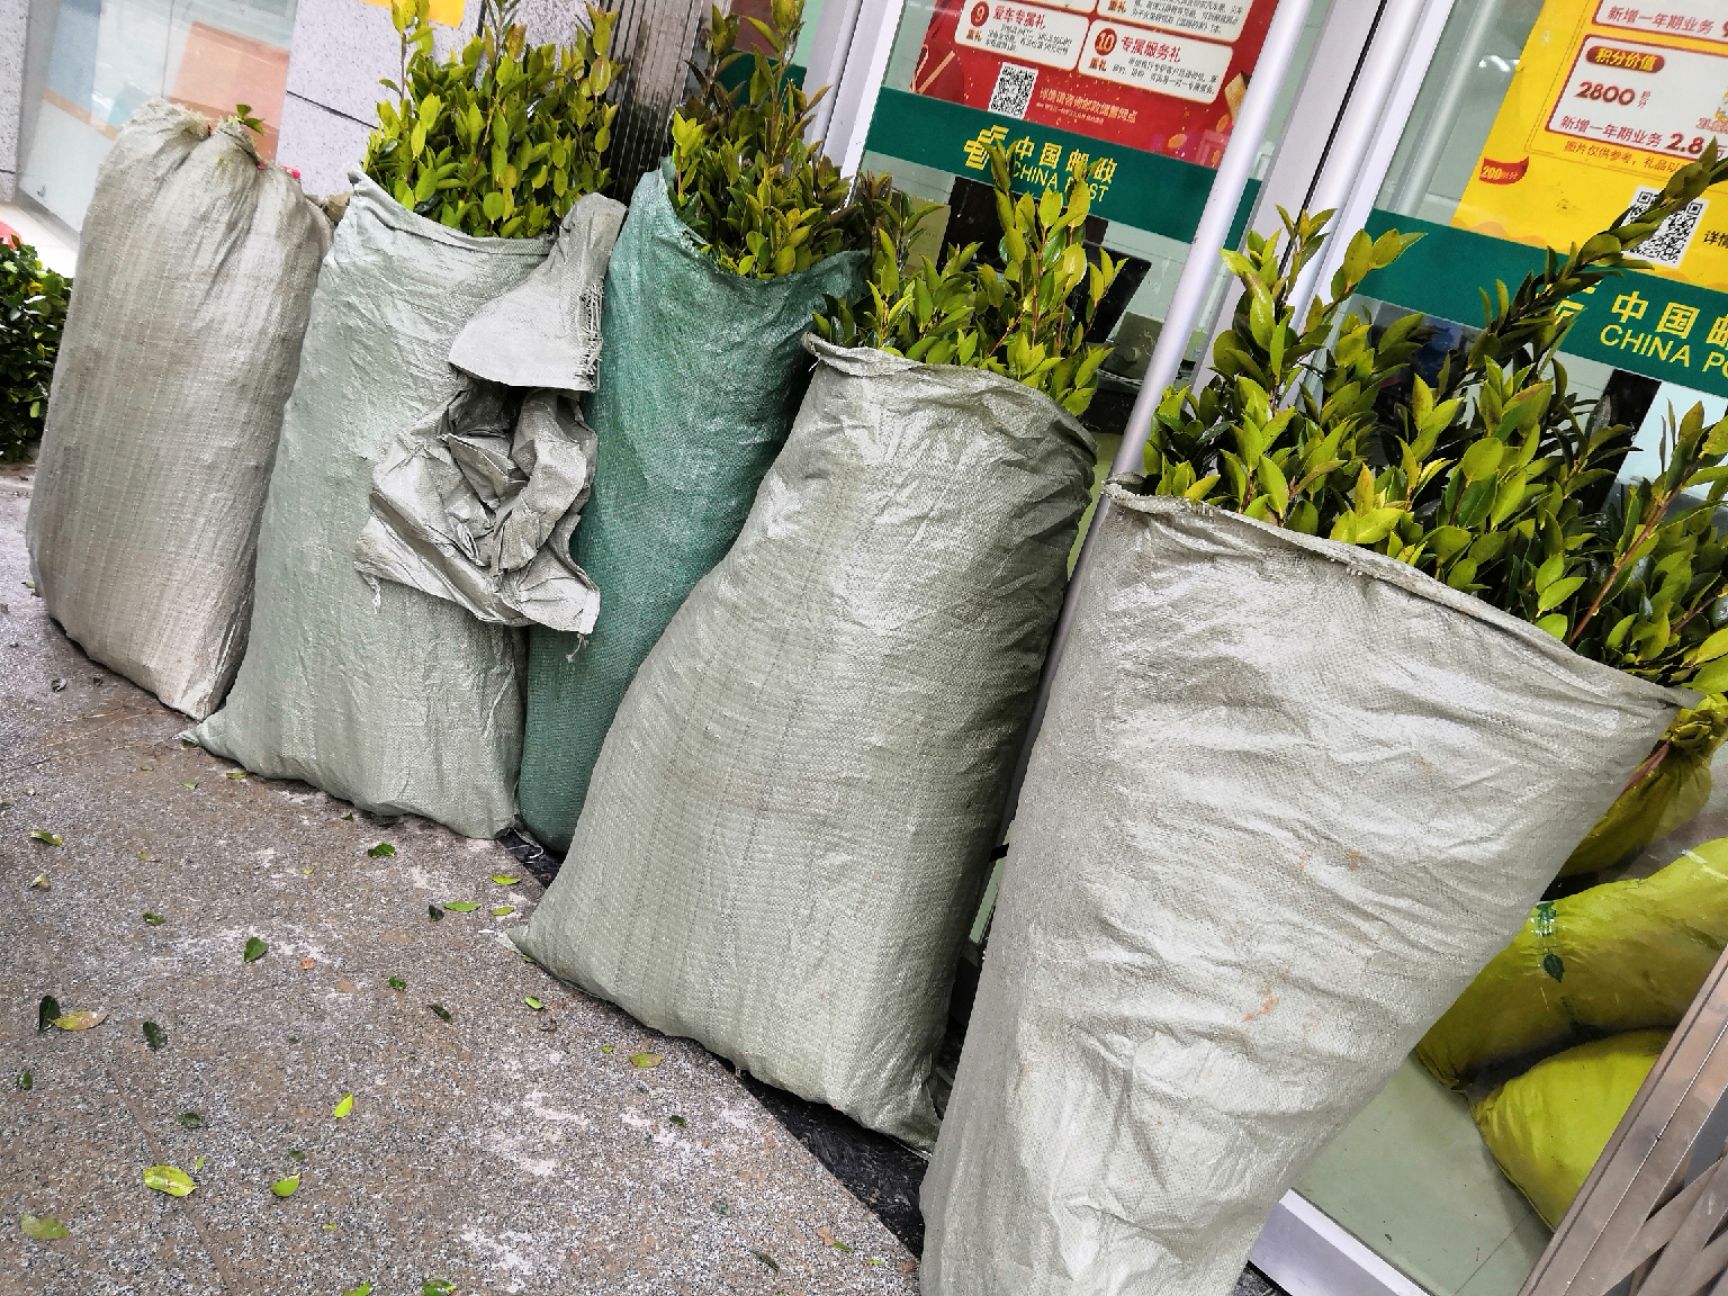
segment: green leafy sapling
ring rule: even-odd
[[[617,15],[589,5],[587,27],[567,46],[527,46],[525,28],[515,20],[515,0],[487,0],[480,33],[450,60],[436,57],[428,0],[391,0],[392,19],[400,38],[401,66],[398,79],[382,82],[397,98],[378,104],[379,125],[369,140],[362,169],[403,206],[447,226],[478,236],[533,237],[552,231],[579,198],[602,189],[611,177],[604,163],[617,106],[604,101],[621,68],[608,55]]]
[[[1632,253],[1660,224],[1728,174],[1713,145],[1699,161],[1676,172],[1648,211],[1627,213],[1565,257],[1550,251],[1542,271],[1485,296],[1486,322],[1461,358],[1451,357],[1431,384],[1418,375],[1399,388],[1419,345],[1420,315],[1405,316],[1379,333],[1346,306],[1368,274],[1395,261],[1414,240],[1396,233],[1354,236],[1329,288],[1297,320],[1292,298],[1297,277],[1322,250],[1328,214],[1282,215],[1282,237],[1251,236],[1224,260],[1246,290],[1230,327],[1214,342],[1214,376],[1201,388],[1173,387],[1159,404],[1146,455],[1145,490],[1197,500],[1309,534],[1373,548],[1539,626],[1591,657],[1657,682],[1728,686],[1728,633],[1719,633],[1728,549],[1716,531],[1714,507],[1728,491],[1728,421],[1707,428],[1701,406],[1668,423],[1658,478],[1614,494],[1607,487],[1631,437],[1624,426],[1593,426],[1585,400],[1571,391],[1559,351],[1570,323],[1566,302],[1612,275],[1645,267]]]
[[[748,18],[766,46],[764,53],[737,49],[740,18],[712,9],[705,67],[698,70],[699,85],[671,122],[672,199],[678,213],[718,265],[745,278],[769,279],[797,273],[842,250],[867,246],[876,216],[871,200],[880,195],[880,186],[868,186],[857,192],[823,153],[821,142],[809,143],[804,136],[826,88],[807,94],[792,74],[791,56],[802,21],[803,0],[772,0],[771,21]],[[749,64],[748,79],[733,87],[740,64]]]
[[[871,346],[927,363],[969,365],[1007,376],[1048,394],[1074,416],[1085,413],[1095,393],[1097,373],[1111,346],[1091,340],[1099,306],[1119,269],[1118,263],[1102,250],[1090,261],[1083,240],[1089,205],[1088,175],[1074,173],[1065,192],[1046,188],[1039,197],[1012,194],[1008,156],[997,147],[990,158],[1001,237],[1001,270],[978,258],[979,244],[950,248],[940,267],[926,256],[917,268],[905,267],[911,234],[920,216],[902,194],[884,200],[867,294],[856,303],[835,300],[815,322],[820,335],[843,346]]]

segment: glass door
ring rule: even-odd
[[[1533,913],[1523,938],[1540,959],[1535,997],[1547,1005],[1570,1005],[1596,993],[1647,1005],[1642,1030],[1603,1030],[1583,1019],[1559,1034],[1520,1031],[1519,1015],[1540,1011],[1515,995],[1464,1001],[1440,1026],[1471,1065],[1448,1068],[1434,1037],[1296,1184],[1296,1205],[1384,1277],[1374,1290],[1450,1296],[1515,1296],[1714,957],[1676,958],[1695,938],[1688,924],[1663,929],[1632,891],[1607,885],[1661,874],[1663,887],[1698,886],[1696,911],[1725,909],[1723,888],[1705,883],[1689,848],[1728,832],[1728,803],[1718,794],[1703,814],[1631,860],[1606,871],[1562,879]],[[1546,249],[1584,241],[1627,207],[1648,202],[1673,171],[1714,143],[1728,148],[1728,9],[1718,0],[1456,0],[1446,0],[1437,47],[1409,111],[1383,124],[1339,222],[1424,235],[1403,259],[1368,279],[1359,309],[1385,324],[1414,310],[1427,318],[1418,369],[1433,373],[1484,321],[1482,291],[1540,268]],[[1620,477],[1650,475],[1665,414],[1702,402],[1710,419],[1728,409],[1728,185],[1662,227],[1640,252],[1652,269],[1607,282],[1577,300],[1563,351],[1572,386],[1595,402],[1595,418],[1638,429]],[[1256,1259],[1277,1279],[1293,1220],[1276,1220]],[[1651,923],[1641,942],[1626,936]]]

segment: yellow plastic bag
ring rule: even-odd
[[[1552,1229],[1563,1217],[1654,1065],[1669,1037],[1669,1031],[1649,1030],[1622,1034],[1576,1046],[1536,1064],[1528,1071],[1500,1086],[1474,1105],[1473,1114],[1482,1137],[1502,1170]]]
[[[1649,878],[1603,884],[1562,899],[1538,904],[1513,942],[1488,965],[1417,1046],[1417,1056],[1442,1084],[1459,1087],[1488,1065],[1559,1047],[1574,1040],[1577,1027],[1610,1032],[1674,1026],[1679,1022],[1728,939],[1728,837],[1695,846]]]
[[[1558,876],[1566,878],[1599,872],[1628,862],[1642,851],[1697,815],[1704,807],[1711,791],[1710,765],[1713,755],[1728,734],[1728,700],[1718,694],[1679,715],[1613,805],[1569,857]]]

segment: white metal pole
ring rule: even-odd
[[[1468,94],[1471,76],[1478,66],[1490,32],[1503,7],[1500,0],[1477,0],[1450,75],[1446,78],[1441,96],[1432,113],[1424,122],[1424,132],[1415,155],[1400,183],[1398,198],[1398,210],[1417,214]],[[1454,5],[1447,5],[1448,17]]]
[[[1140,464],[1154,411],[1166,387],[1176,379],[1218,271],[1219,259],[1267,134],[1277,99],[1293,63],[1314,0],[1280,0],[1267,34],[1184,264],[1113,466],[1115,473],[1135,470]]]
[[[816,107],[805,136],[812,141],[826,137],[832,119],[836,97],[859,21],[863,0],[827,0],[816,19],[806,60],[805,87],[810,90],[826,85],[830,91]]]
[[[1308,287],[1315,292],[1328,283],[1344,259],[1350,236],[1367,222],[1386,177],[1443,34],[1456,0],[1430,0],[1411,36],[1405,55],[1406,73],[1393,87],[1372,136],[1370,146],[1360,162],[1352,189],[1340,204],[1324,254],[1313,263],[1314,273]],[[1444,130],[1449,121],[1434,128]]]
[[[883,86],[906,0],[860,0],[845,51],[842,68],[832,86],[822,131],[828,154],[847,176],[855,174],[862,162],[866,139],[877,98]]]

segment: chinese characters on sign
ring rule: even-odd
[[[1119,164],[1115,157],[1063,145],[1058,141],[1040,139],[1027,132],[1011,137],[1007,124],[997,123],[982,129],[963,146],[965,170],[987,172],[990,146],[1000,146],[1007,152],[1016,185],[1035,191],[1064,188],[1070,174],[1088,175],[1091,204],[1095,207],[1107,195]]]
[[[1638,5],[1611,0],[1547,0],[1524,51],[1481,158],[1452,219],[1456,226],[1529,244],[1563,247],[1590,237],[1627,207],[1647,208],[1673,171],[1701,154],[1712,140],[1728,149],[1728,4],[1721,0],[1652,0]],[[1658,272],[1711,288],[1728,288],[1728,194],[1717,188],[1671,219],[1638,251]]]
[[[1217,166],[1267,30],[1275,0],[936,0],[912,80],[912,91],[1017,119],[1210,166]]]
[[[1715,294],[1699,294],[1699,300],[1712,302],[1710,309],[1673,296],[1663,300],[1665,286],[1657,280],[1631,286],[1613,281],[1597,285],[1562,305],[1561,313],[1574,317],[1567,347],[1631,369],[1706,390],[1722,391],[1728,384],[1728,310]]]

